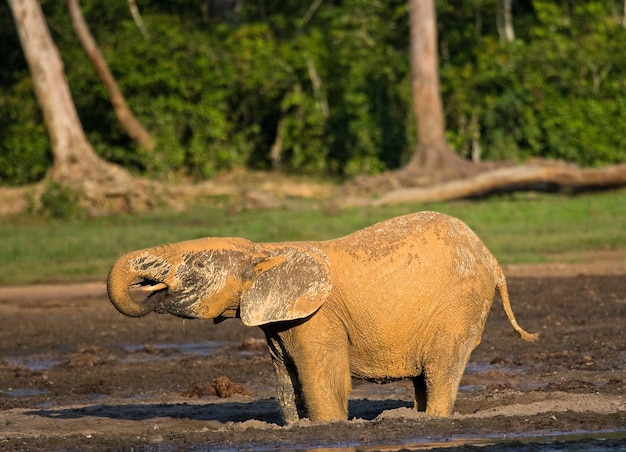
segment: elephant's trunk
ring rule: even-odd
[[[126,315],[132,317],[137,317],[144,316],[153,311],[157,304],[157,300],[152,301],[148,300],[141,302],[134,299],[131,294],[130,290],[133,285],[142,275],[131,267],[130,263],[132,259],[132,255],[128,255],[119,259],[113,266],[108,276],[107,285],[107,291],[110,300],[117,310]]]

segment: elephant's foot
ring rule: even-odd
[[[449,402],[447,403],[442,401],[438,401],[433,403],[428,403],[426,410],[426,414],[439,417],[449,417],[452,412],[452,408],[454,404]]]
[[[341,404],[334,403],[330,404],[315,404],[308,410],[309,419],[314,422],[342,421],[346,421],[348,417],[347,408],[347,399],[345,404],[341,403]]]

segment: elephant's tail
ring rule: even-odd
[[[521,328],[517,322],[511,307],[506,280],[500,268],[498,268],[497,282],[496,285],[503,308],[509,321],[513,327],[520,335],[524,341],[532,342],[537,341],[540,333],[530,333]]]

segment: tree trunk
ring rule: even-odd
[[[412,93],[412,104],[418,136],[417,148],[406,167],[397,174],[403,184],[414,185],[422,185],[465,176],[473,171],[473,165],[456,154],[449,146],[445,137],[445,120],[440,90],[438,66],[436,14],[434,0],[409,0],[410,26],[410,50]]]
[[[500,41],[504,43],[509,43],[515,41],[515,36],[512,18],[512,0],[498,0],[496,7],[496,23]]]
[[[41,7],[37,0],[8,0],[14,19],[26,60],[29,66],[36,96],[42,109],[44,120],[50,137],[54,163],[46,178],[79,193],[81,205],[92,215],[104,214],[122,209],[133,210],[146,203],[145,190],[122,168],[106,162],[98,157],[85,135],[66,80],[62,61],[48,29]]]
[[[68,7],[75,32],[83,48],[92,62],[97,73],[107,90],[117,118],[125,131],[139,146],[150,151],[154,148],[154,142],[151,136],[143,126],[136,118],[128,106],[123,95],[120,90],[114,77],[110,70],[91,33],[82,13],[78,0],[68,0]]]

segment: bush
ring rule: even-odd
[[[47,218],[61,219],[63,220],[83,218],[85,213],[79,204],[79,194],[66,187],[60,185],[54,182],[51,182],[46,185],[45,189],[40,198],[40,204],[31,206],[31,213],[37,215]]]

